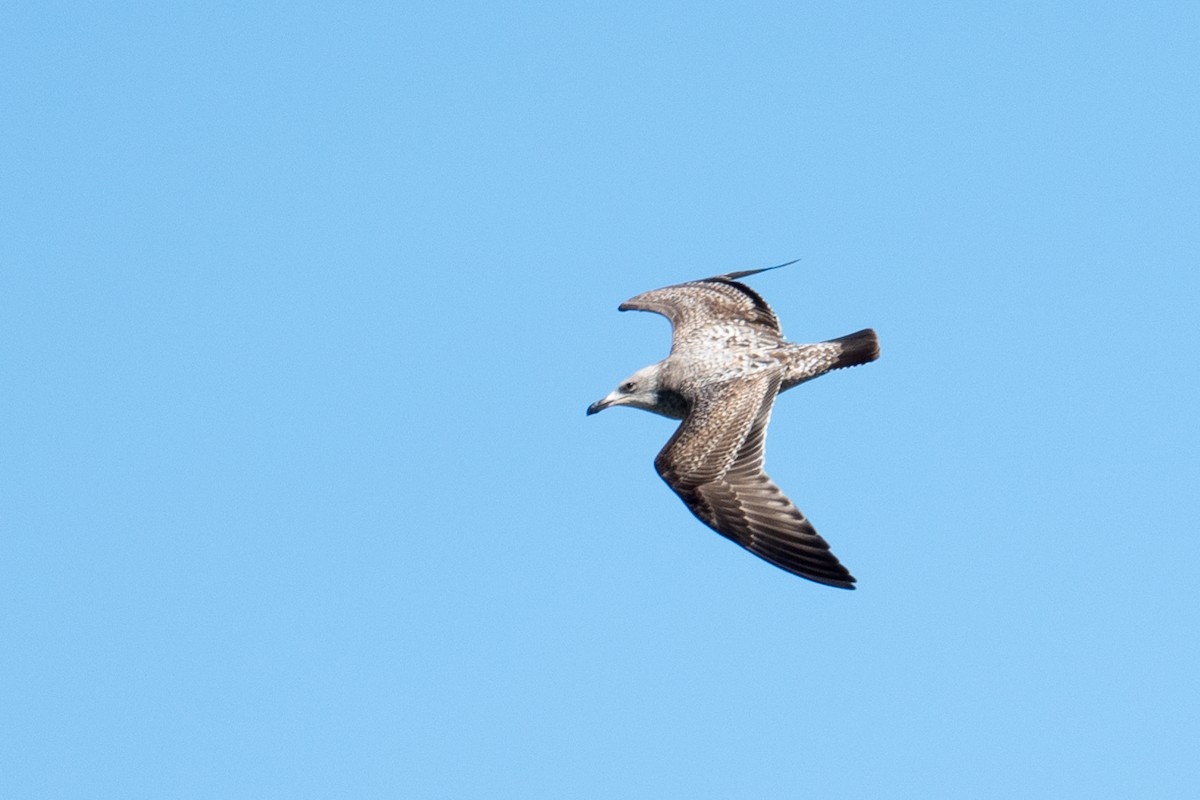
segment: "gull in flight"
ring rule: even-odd
[[[877,336],[871,328],[812,345],[785,342],[778,319],[765,300],[739,280],[777,267],[732,273],[645,292],[621,304],[618,309],[649,311],[666,316],[673,326],[672,349],[667,358],[634,373],[609,394],[586,409],[589,416],[612,406],[629,406],[683,421],[654,461],[659,475],[703,523],[757,556],[795,575],[834,587],[853,589],[855,580],[803,514],[764,471],[764,446],[772,405],[780,393],[836,369],[868,363],[879,357]]]

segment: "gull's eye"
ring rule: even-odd
[[[631,381],[624,383],[620,385],[619,390],[623,393],[631,393],[635,388],[635,384]]]

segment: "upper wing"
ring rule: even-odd
[[[693,491],[700,486],[721,479],[734,464],[759,416],[764,402],[769,406],[779,388],[781,371],[777,369],[736,378],[704,387],[691,401],[689,413],[656,458],[655,465],[660,475],[677,493]]]
[[[715,323],[737,321],[780,335],[780,327],[777,317],[762,297],[736,279],[764,270],[751,270],[675,285],[639,294],[619,306],[621,311],[634,310],[650,311],[666,316],[672,324],[675,343],[696,330]]]
[[[830,551],[827,543],[763,470],[765,437],[772,405],[779,386],[778,375],[766,374],[754,382],[741,380],[741,386],[725,386],[708,399],[711,403],[736,402],[741,410],[753,403],[752,409],[743,412],[746,424],[728,425],[728,420],[698,404],[655,461],[660,475],[700,520],[731,540],[778,567],[809,580],[841,588],[854,589],[855,579]],[[728,443],[736,438],[732,451]]]

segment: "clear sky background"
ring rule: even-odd
[[[1200,297],[1200,8],[1195,3],[729,4],[96,4],[8,3],[0,28],[0,796],[8,798],[736,798],[1179,798],[1200,796],[1200,537],[1196,346]],[[652,287],[798,258],[800,263],[752,279],[798,342],[876,327],[883,358],[784,395],[773,418],[767,466],[861,581],[856,593],[829,589],[777,571],[701,526],[657,477],[651,463],[674,423],[624,408],[586,419],[585,406],[667,351],[670,327],[658,316],[616,313],[620,301]]]

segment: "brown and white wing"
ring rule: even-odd
[[[694,404],[692,412],[655,460],[658,472],[697,517],[714,530],[772,564],[801,577],[830,586],[853,589],[856,580],[829,550],[829,545],[763,470],[765,437],[773,402],[779,387],[779,375],[765,373],[760,377],[730,382],[710,390]]]
[[[673,339],[676,343],[698,330],[711,325],[734,321],[775,334],[780,336],[780,327],[777,317],[760,295],[735,279],[765,270],[750,270],[656,289],[637,295],[619,306],[619,311],[640,310],[662,314],[669,319],[673,327]]]

